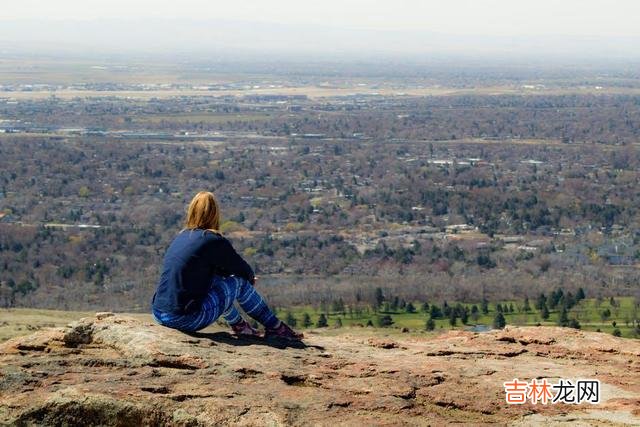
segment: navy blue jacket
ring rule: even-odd
[[[180,232],[174,239],[167,250],[164,258],[162,272],[152,302],[152,307],[158,311],[175,314],[187,314],[198,310],[210,288],[213,276],[217,274],[223,276],[233,275],[245,278],[253,284],[255,280],[254,271],[235,250],[229,241],[222,236],[211,231],[199,229],[191,230],[187,229]]]

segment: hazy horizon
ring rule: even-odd
[[[0,12],[0,48],[4,53],[147,54],[209,54],[268,57],[272,55],[283,56],[358,58],[381,56],[385,57],[414,58],[427,55],[473,57],[582,59],[587,60],[640,60],[640,26],[636,22],[640,12],[640,3],[624,0],[606,2],[599,0],[554,2],[547,0],[535,2],[508,2],[500,0],[452,0],[444,4],[408,0],[370,4],[361,0],[341,1],[329,0],[320,5],[281,0],[267,2],[250,0],[237,4],[189,0],[176,7],[169,2],[129,1],[116,0],[106,4],[94,1],[63,0],[55,3],[28,1],[9,1]]]

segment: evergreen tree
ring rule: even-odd
[[[500,303],[497,303],[496,306],[496,311],[499,312],[503,312],[503,309]]]
[[[481,302],[481,310],[483,314],[488,314],[488,300],[485,298],[483,298]]]
[[[341,328],[343,325],[342,321],[340,317],[338,317],[335,322],[334,327],[337,328]]]
[[[530,303],[528,297],[525,297],[523,307],[523,311],[526,313],[530,311],[531,310]]]
[[[544,309],[542,308],[547,305],[547,297],[543,294],[545,293],[541,293],[538,297],[536,301],[536,309],[540,310]]]
[[[553,309],[557,307],[564,295],[563,291],[559,288],[552,292],[550,298],[548,302],[550,308]]]
[[[461,312],[460,315],[461,322],[465,325],[468,323],[468,318],[469,314],[468,309],[466,306]]]
[[[451,310],[449,316],[449,322],[451,326],[456,326],[456,322],[457,318],[455,311]]]
[[[392,301],[390,305],[390,309],[391,311],[396,312],[398,308],[399,304],[399,298],[396,296],[395,296]]]
[[[312,322],[309,314],[305,312],[303,315],[302,326],[305,328],[307,328],[312,326]]]
[[[434,319],[442,317],[442,312],[438,306],[434,304],[431,304],[430,311],[430,317],[434,318]]]
[[[328,325],[327,319],[324,313],[321,313],[317,322],[316,326],[319,327],[327,327]]]
[[[411,302],[408,302],[405,307],[405,311],[408,313],[415,313],[416,311],[415,307],[414,306]]]
[[[473,304],[471,308],[471,316],[474,321],[477,321],[479,318],[479,310],[477,306],[477,305]]]
[[[296,319],[291,312],[287,312],[285,319],[285,323],[290,326],[292,327],[296,327],[297,325],[297,321]]]
[[[443,303],[442,312],[445,317],[449,317],[451,313],[451,309],[446,300]]]
[[[576,300],[578,301],[582,300],[586,298],[585,293],[582,287],[580,287],[577,292],[576,296]]]
[[[381,288],[377,287],[374,294],[375,305],[374,309],[377,310],[384,301],[385,299],[383,292]]]
[[[424,302],[421,307],[421,311],[426,313],[427,311],[428,313],[429,308],[429,304],[426,302]]]
[[[563,305],[561,311],[560,315],[558,319],[558,325],[565,327],[569,324],[568,314],[566,306]]]
[[[386,327],[391,326],[394,322],[391,316],[389,315],[383,315],[378,317],[377,322],[379,327]]]
[[[426,330],[431,331],[435,329],[435,322],[430,316],[426,323]]]
[[[550,313],[546,304],[546,302],[542,307],[541,311],[541,315],[542,319],[546,320],[549,318],[550,314]]]
[[[506,323],[506,321],[502,312],[497,312],[494,318],[493,323],[493,327],[497,329],[501,329],[505,327]]]

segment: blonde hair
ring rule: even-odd
[[[202,229],[212,231],[216,233],[220,233],[219,229],[220,225],[220,210],[214,194],[212,192],[202,191],[195,195],[189,205],[184,225],[185,229]]]

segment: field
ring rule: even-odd
[[[287,319],[289,312],[296,320],[296,329],[313,329],[317,333],[335,335],[347,330],[351,333],[374,335],[391,335],[402,333],[402,329],[406,328],[410,334],[421,334],[426,332],[425,325],[430,314],[420,311],[421,303],[413,302],[417,312],[409,313],[403,310],[374,312],[366,306],[361,314],[350,313],[347,307],[344,313],[327,310],[328,328],[316,328],[322,310],[309,306],[300,306],[289,308],[275,308],[281,319]],[[597,299],[585,299],[569,311],[569,318],[578,320],[582,330],[599,331],[610,334],[617,328],[624,338],[639,338],[631,321],[634,317],[634,302],[632,297],[615,298],[615,306],[611,305],[610,300],[603,300],[598,304]],[[16,308],[0,310],[0,342],[16,336],[26,335],[41,328],[62,326],[82,317],[92,316],[95,312],[66,311]],[[548,320],[542,320],[538,311],[533,308],[529,313],[520,312],[523,301],[508,300],[497,303],[489,303],[489,311],[486,315],[480,311],[475,321],[470,315],[468,324],[464,326],[458,318],[453,328],[447,318],[435,320],[435,332],[454,328],[475,330],[481,332],[491,327],[496,311],[496,304],[507,306],[513,305],[515,313],[503,313],[507,324],[523,326],[540,325],[556,326],[560,313],[558,309],[550,311]],[[389,314],[394,322],[390,327],[378,327],[378,317]],[[143,313],[132,313],[127,315],[146,321],[152,321],[151,315]],[[302,321],[305,313],[309,314],[312,324],[309,328],[303,328]],[[612,314],[604,321],[601,313],[608,309]],[[222,321],[210,328],[216,330],[224,327]],[[342,327],[337,327],[338,319],[342,322]],[[456,302],[447,303],[453,308]],[[473,304],[461,304],[470,308]],[[374,326],[367,327],[369,320]]]
[[[595,299],[585,299],[569,311],[568,317],[577,319],[584,330],[612,333],[617,328],[621,331],[621,336],[630,338],[637,337],[634,332],[631,320],[634,312],[633,298],[627,297],[615,298],[616,306],[612,306],[609,300],[604,300],[599,305]],[[377,316],[390,315],[394,323],[390,327],[398,329],[407,328],[411,331],[425,330],[425,325],[429,315],[420,311],[420,303],[414,302],[417,311],[413,313],[399,310],[386,312],[382,311],[375,313],[367,307],[363,314],[350,316],[347,308],[346,313],[329,312],[327,316],[329,328],[335,328],[338,317],[343,327],[366,325],[369,320],[377,326]],[[503,313],[507,324],[523,326],[539,324],[543,325],[556,326],[560,313],[560,309],[550,310],[550,317],[546,320],[542,319],[539,312],[533,308],[529,313],[522,313],[517,309],[522,306],[522,301],[508,300],[497,302],[503,306],[512,304],[516,310],[512,313]],[[278,309],[278,315],[285,320],[287,313],[291,313],[300,328],[305,313],[309,314],[314,328],[322,311],[308,306],[289,309]],[[467,329],[477,325],[480,331],[485,326],[491,326],[496,313],[496,303],[489,303],[489,311],[486,315],[479,312],[477,320],[473,320],[470,315],[468,325],[464,325],[457,319],[455,328],[462,328]],[[435,319],[435,330],[452,328],[448,318]],[[604,321],[600,313],[608,309],[611,313],[610,317]],[[451,307],[455,306],[456,302],[448,302]],[[473,304],[461,304],[470,308]],[[616,322],[615,328],[612,322]]]

